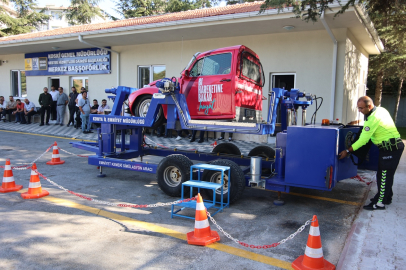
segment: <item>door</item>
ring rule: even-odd
[[[58,78],[50,77],[49,80],[49,88],[48,86],[49,91],[51,91],[51,87],[54,86],[56,90],[60,87],[60,79]]]
[[[184,79],[182,86],[182,93],[184,93],[186,98],[190,114],[193,119],[214,119],[218,118],[223,119],[228,117],[232,118],[234,93],[232,91],[232,83],[234,83],[233,72],[231,71],[232,63],[232,53],[221,53],[223,54],[209,55],[200,59],[194,64],[190,71],[190,76]]]

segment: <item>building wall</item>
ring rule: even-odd
[[[344,91],[342,96],[343,98],[342,111],[341,115],[342,122],[346,124],[352,121],[363,119],[357,109],[357,101],[359,97],[366,94],[366,83],[368,68],[368,54],[357,41],[350,31],[348,31],[345,46],[344,68],[343,85]]]
[[[333,54],[333,42],[325,29],[320,31],[298,32],[290,32],[274,34],[244,36],[225,38],[194,40],[189,40],[174,42],[167,42],[127,46],[116,46],[111,49],[120,52],[120,85],[137,87],[138,75],[138,65],[166,65],[166,77],[178,76],[194,54],[212,49],[240,44],[244,44],[256,52],[260,57],[265,73],[266,82],[264,88],[263,95],[268,98],[270,87],[269,77],[271,73],[287,72],[296,74],[296,87],[303,91],[323,97],[324,102],[318,113],[317,122],[324,118],[329,118],[331,103],[331,89]],[[341,119],[348,100],[352,100],[354,81],[357,76],[356,67],[366,64],[355,42],[350,41],[354,39],[346,29],[334,29],[334,34],[338,42],[337,80],[335,94],[335,115]],[[111,61],[112,73],[100,75],[85,75],[89,80],[89,95],[91,99],[96,98],[100,100],[108,95],[103,90],[117,85],[117,55],[112,53]],[[13,68],[24,69],[24,55],[3,56],[9,60],[9,64],[0,66],[0,78],[4,83],[0,87],[0,93],[7,92],[10,85],[9,70]],[[31,76],[27,78],[28,92],[28,98],[36,102],[44,86],[50,87],[47,76],[36,77]],[[59,76],[61,85],[67,93],[71,86],[70,80],[71,76]],[[248,135],[236,134],[235,138],[267,141],[266,137],[259,137],[255,135]],[[266,119],[268,111],[268,99],[263,104],[263,118]],[[308,123],[315,109],[315,104],[308,108],[307,119]],[[352,115],[345,118],[350,120]],[[108,105],[113,106],[110,100]]]
[[[1,55],[0,57],[0,61],[2,62],[0,66],[0,95],[7,96],[11,95],[11,70],[24,70],[24,55],[22,54],[14,54],[12,55]]]

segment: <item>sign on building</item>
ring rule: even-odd
[[[89,48],[87,49],[83,49],[47,52],[25,54],[25,66],[26,76],[58,75],[73,75],[96,74],[111,74],[111,52],[105,49],[93,48]]]

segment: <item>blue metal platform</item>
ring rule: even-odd
[[[213,165],[209,164],[197,164],[190,167],[190,171],[191,179],[183,183],[182,184],[181,200],[185,199],[184,198],[184,188],[189,186],[190,190],[190,199],[193,195],[193,189],[196,188],[198,189],[198,193],[200,193],[200,189],[207,189],[213,191],[213,200],[203,200],[204,205],[208,211],[211,208],[219,209],[210,215],[214,216],[217,213],[221,211],[226,207],[229,207],[230,195],[230,184],[228,184],[227,196],[227,202],[224,202],[223,194],[224,182],[224,175],[227,170],[228,172],[228,181],[230,181],[230,167],[226,166]],[[196,209],[196,201],[192,201],[188,202],[183,202],[173,205],[171,209],[171,218],[177,216],[186,218],[190,219],[194,219],[194,217],[178,214],[177,213],[187,208],[192,208]],[[221,183],[216,183],[202,181],[201,174],[203,170],[210,170],[217,171],[221,172]],[[216,197],[216,190],[221,190],[220,200],[221,201],[217,202]],[[193,179],[193,169],[197,170],[198,179],[196,180]],[[175,206],[181,208],[175,211]]]

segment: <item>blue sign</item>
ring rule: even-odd
[[[25,66],[26,76],[60,75],[73,75],[96,74],[111,74],[111,52],[105,49],[95,48],[89,48],[87,49],[83,49],[47,52],[25,54]]]

